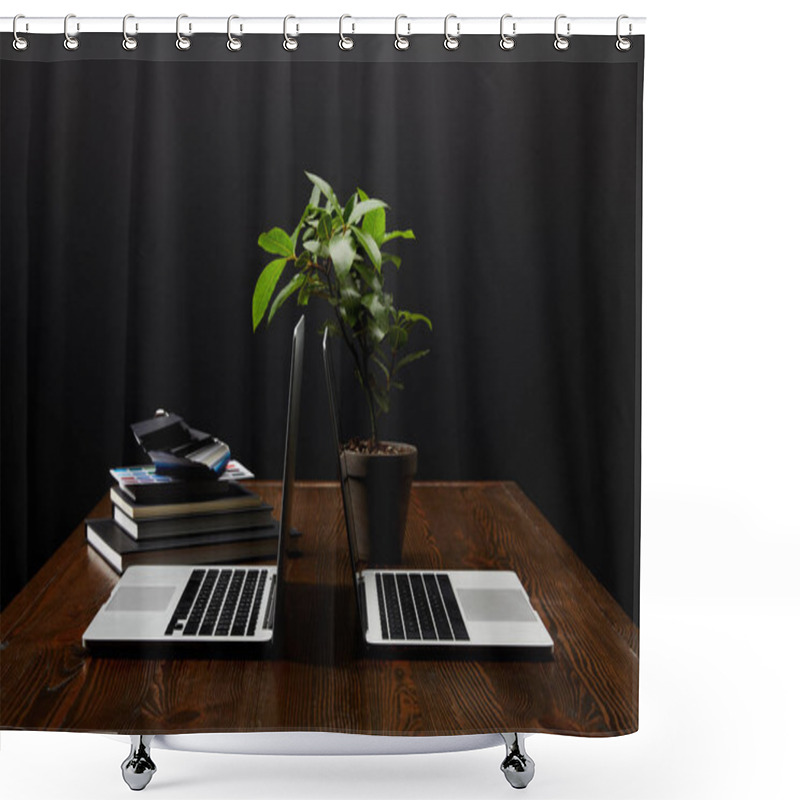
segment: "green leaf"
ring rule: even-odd
[[[386,214],[384,208],[377,208],[365,214],[361,227],[364,232],[369,234],[379,246],[383,243],[384,239],[386,223]]]
[[[352,241],[349,236],[339,234],[332,238],[329,247],[330,253],[330,257],[333,262],[337,277],[341,276],[348,273],[353,263],[355,256],[355,249]]]
[[[321,192],[319,185],[314,185],[310,197],[309,202],[309,206],[313,206],[313,207],[318,209]]]
[[[327,294],[327,287],[315,276],[307,276],[306,280],[300,288],[298,298],[298,306],[307,306],[312,295]]]
[[[378,292],[382,290],[382,284],[378,273],[370,266],[362,261],[357,261],[354,265],[357,272],[368,288],[374,292]]]
[[[402,262],[400,258],[393,254],[386,253],[382,253],[383,263],[390,262],[394,264],[396,268],[400,267]]]
[[[384,209],[388,207],[384,201],[377,199],[368,199],[363,201],[356,203],[348,215],[346,212],[345,216],[349,224],[357,224],[360,219],[367,213],[380,209]]]
[[[325,210],[332,216],[334,230],[344,227],[344,223],[341,208],[337,205],[335,206],[330,203],[326,203]]]
[[[358,196],[360,200],[365,200],[369,199],[368,196],[364,190],[358,187],[357,192]]]
[[[294,253],[294,243],[291,237],[285,231],[278,227],[274,227],[269,231],[260,235],[258,241],[259,246],[267,252],[286,257],[291,257]]]
[[[287,262],[287,259],[277,259],[270,262],[262,271],[258,279],[252,298],[252,317],[254,332],[261,321]]]
[[[307,279],[305,275],[297,273],[293,277],[286,285],[276,297],[271,306],[268,318],[268,325],[272,319],[277,310],[281,307],[292,294],[297,291],[300,287]]]
[[[427,355],[431,350],[426,349],[409,354],[403,357],[395,366],[395,372],[408,364],[421,358]]]
[[[415,236],[412,230],[407,230],[405,231],[395,231],[385,234],[382,243],[383,244],[396,238],[415,239]]]
[[[295,262],[295,268],[299,271],[305,270],[313,260],[310,251],[304,249],[301,253],[297,258]]]
[[[317,232],[319,238],[324,241],[329,241],[332,234],[333,225],[331,217],[327,212],[323,212],[320,217]]]
[[[314,209],[309,205],[307,205],[303,212],[299,221],[291,236],[292,246],[293,247],[292,252],[294,252],[294,248],[296,244],[300,231],[303,227],[307,219]]]
[[[400,311],[399,316],[401,320],[410,322],[412,324],[419,322],[424,322],[432,332],[432,323],[429,318],[422,314],[405,311]]]
[[[381,343],[386,336],[387,329],[377,320],[370,317],[367,319],[366,326],[367,334],[370,339],[376,346]]]
[[[303,248],[313,254],[318,255],[320,252],[321,247],[321,243],[316,240],[303,242]]]
[[[299,234],[305,223],[305,214],[303,216],[295,228],[290,238],[292,245],[292,253],[296,245]]]
[[[357,193],[354,193],[348,200],[348,201],[343,212],[343,218],[346,223],[350,224],[351,220],[350,218],[357,200]]]
[[[391,349],[395,351],[402,349],[407,344],[408,338],[408,334],[407,330],[400,326],[392,326],[388,332]]]
[[[307,171],[305,173],[308,178],[321,192],[326,198],[332,207],[340,212],[341,210],[336,197],[331,186],[322,178]]]
[[[389,311],[385,301],[385,297],[377,293],[371,293],[361,298],[361,304],[368,310],[379,326],[384,336],[388,330],[390,324],[389,319]]]
[[[391,375],[387,366],[374,355],[373,354],[372,358],[382,371],[386,377],[387,387],[391,382]]]
[[[344,275],[342,283],[340,287],[340,300],[342,305],[350,314],[354,316],[358,313],[361,306],[361,295],[353,284],[349,275]]]
[[[364,232],[355,226],[351,229],[356,238],[369,257],[376,269],[380,271],[382,262],[380,249],[370,234]]]
[[[363,314],[361,306],[361,294],[358,290],[352,276],[348,271],[337,277],[338,291],[338,297],[332,297],[331,302],[339,311],[351,328],[355,328],[359,321],[359,317]]]

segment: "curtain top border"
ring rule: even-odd
[[[241,49],[232,53],[226,46],[227,34],[207,33],[195,35],[188,50],[178,50],[175,34],[160,33],[141,35],[138,48],[128,51],[121,46],[121,35],[111,33],[90,33],[80,36],[80,47],[72,51],[65,49],[63,36],[29,33],[27,50],[14,50],[12,36],[0,36],[0,59],[5,62],[38,63],[101,61],[159,62],[250,62],[405,63],[586,63],[641,64],[644,59],[644,35],[631,35],[631,49],[621,52],[615,47],[616,37],[606,35],[584,35],[571,37],[567,50],[556,50],[552,34],[534,34],[516,38],[516,47],[510,50],[500,49],[498,35],[476,34],[461,37],[457,50],[444,49],[442,35],[421,34],[413,37],[411,47],[399,52],[394,46],[394,37],[383,34],[362,34],[355,37],[355,46],[347,51],[340,50],[338,34],[311,34],[298,37],[299,47],[289,53],[282,47],[283,35],[265,34],[245,37]]]

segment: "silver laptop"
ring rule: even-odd
[[[290,534],[304,346],[304,317],[294,329],[290,373],[282,495],[277,561],[276,566],[219,565],[187,566],[132,566],[125,571],[108,600],[98,612],[83,635],[84,645],[95,651],[125,654],[131,651],[149,655],[164,646],[171,652],[190,650],[201,655],[210,655],[216,650],[225,655],[232,655],[248,646],[269,644],[273,641],[282,584],[283,563]]]
[[[553,654],[553,642],[516,573],[502,570],[415,570],[367,568],[366,562],[359,557],[350,492],[353,478],[347,475],[345,460],[341,458],[342,438],[337,409],[336,385],[327,329],[323,338],[323,354],[331,418],[342,490],[346,525],[358,606],[364,638],[369,648],[385,648],[395,654],[400,648],[404,656],[422,655],[432,648],[438,656],[461,650],[466,655],[473,649],[488,657],[530,656],[547,658]],[[436,536],[447,536],[447,531],[435,531]]]

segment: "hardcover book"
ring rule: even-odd
[[[170,516],[142,519],[132,519],[118,506],[114,505],[113,512],[114,521],[131,537],[140,541],[168,537],[259,528],[266,528],[277,524],[271,514],[271,507],[263,503],[260,507],[252,509],[247,508],[200,514],[192,514],[180,516]]]
[[[132,500],[128,494],[119,487],[111,487],[110,494],[112,503],[119,508],[129,517],[135,520],[174,516],[185,516],[191,514],[200,514],[248,508],[259,508],[263,504],[260,496],[235,482],[226,482],[227,489],[224,494],[208,499],[187,501],[183,502],[171,500],[167,502],[143,501]]]
[[[118,572],[123,572],[128,566],[148,564],[170,565],[175,564],[188,564],[228,563],[256,559],[271,559],[277,556],[278,526],[222,533],[208,533],[149,540],[134,540],[112,519],[92,519],[86,521],[86,541]]]

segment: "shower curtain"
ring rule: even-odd
[[[253,332],[252,297],[262,270],[274,256],[259,248],[259,236],[277,226],[291,233],[314,188],[305,172],[325,178],[344,202],[357,190],[386,201],[386,228],[415,233],[392,244],[403,266],[382,265],[396,307],[422,313],[433,323],[416,325],[413,351],[429,351],[407,367],[382,424],[382,439],[418,443],[418,482],[512,482],[564,541],[574,573],[606,595],[636,653],[638,614],[641,294],[641,195],[643,36],[628,50],[617,49],[613,36],[576,36],[563,51],[547,35],[519,36],[514,49],[501,49],[497,36],[463,36],[457,49],[443,48],[441,36],[412,36],[409,49],[397,49],[391,36],[355,35],[352,50],[341,49],[338,35],[301,35],[296,50],[286,50],[280,35],[249,36],[237,51],[223,34],[196,35],[186,51],[176,48],[174,34],[144,34],[135,50],[123,49],[118,34],[85,34],[73,52],[59,36],[30,34],[24,52],[4,33],[0,45],[2,304],[2,605],[7,608],[110,489],[109,468],[146,461],[128,426],[165,407],[228,443],[233,456],[260,478],[281,479],[290,334],[301,313],[307,314],[307,365],[297,462],[299,480],[335,481],[325,381],[315,333],[330,314],[315,297],[302,309],[294,297]],[[350,426],[364,424],[363,393],[355,382],[341,385],[340,407]],[[576,647],[569,627],[554,624],[547,608],[538,608],[553,638],[556,663]],[[637,711],[636,669],[628,675],[625,725],[606,720],[605,733],[634,730]],[[538,729],[565,730],[562,720],[532,712]],[[604,654],[598,651],[583,667],[602,677]]]

